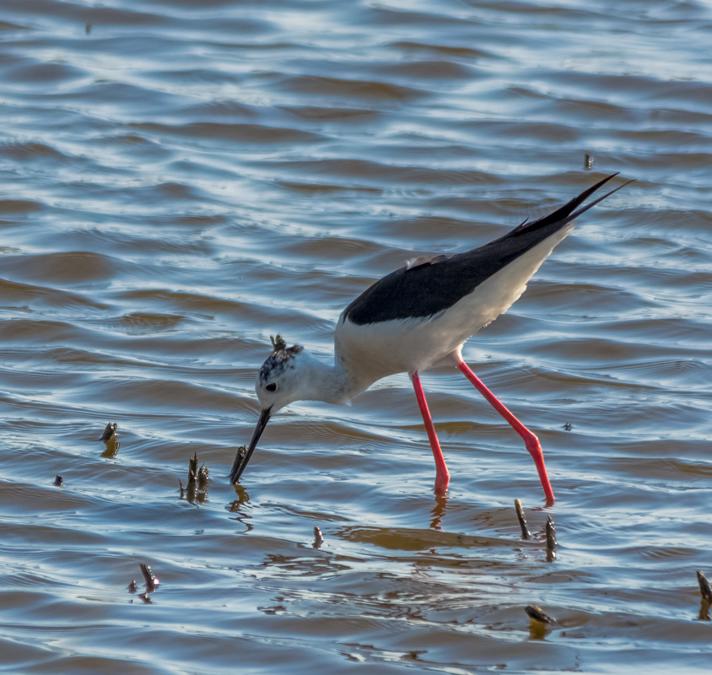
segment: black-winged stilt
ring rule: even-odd
[[[450,478],[418,373],[449,357],[454,364],[521,437],[535,462],[548,506],[555,502],[539,439],[503,405],[461,358],[461,349],[467,339],[508,309],[523,293],[529,280],[556,246],[573,229],[573,220],[627,184],[623,184],[584,206],[583,202],[605,183],[614,177],[616,173],[604,178],[552,213],[533,222],[525,221],[507,234],[481,247],[459,254],[417,258],[379,280],[353,301],[341,314],[335,332],[335,355],[333,364],[326,364],[311,355],[300,345],[288,346],[280,338],[258,372],[256,390],[262,412],[246,451],[238,453],[229,476],[233,483],[239,480],[271,416],[281,408],[297,400],[318,400],[335,403],[348,401],[383,377],[404,371],[410,375],[435,460],[436,472],[435,491],[443,494],[447,489]]]

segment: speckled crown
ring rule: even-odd
[[[275,336],[270,336],[273,351],[260,368],[259,375],[261,381],[265,381],[269,375],[277,376],[283,372],[289,365],[294,356],[302,351],[303,346],[296,344],[288,348],[286,341],[280,334]]]

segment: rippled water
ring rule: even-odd
[[[1,539],[0,665],[11,672],[338,672],[596,670],[708,668],[712,623],[700,621],[695,569],[712,570],[710,419],[712,72],[709,66],[710,4],[702,1],[324,2],[259,3],[222,0],[3,0],[0,4],[0,339]],[[414,254],[463,250],[501,234],[527,216],[537,216],[612,170],[638,181],[585,216],[509,312],[467,344],[464,354],[482,377],[542,439],[558,503],[545,511],[535,470],[519,440],[455,370],[436,370],[423,378],[453,477],[448,499],[434,499],[432,457],[407,376],[390,377],[346,407],[296,403],[273,421],[236,494],[225,479],[237,445],[247,441],[255,421],[254,374],[276,332],[328,356],[335,318],[355,294]],[[533,530],[542,529],[547,511],[557,520],[559,559],[548,564],[540,541],[521,542],[512,499],[523,498]],[[195,451],[211,472],[207,502],[191,504],[177,490]],[[152,565],[162,584],[148,605],[126,590],[141,561]],[[543,636],[531,633],[524,607],[538,604],[560,621]],[[108,420],[119,424],[119,453],[105,453],[99,437]],[[321,548],[311,546],[315,525],[325,533]]]

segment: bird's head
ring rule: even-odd
[[[287,346],[286,342],[281,336],[271,337],[273,350],[259,369],[256,380],[255,389],[262,411],[269,409],[272,414],[292,402],[301,398],[300,394],[304,384],[304,371],[306,367],[306,354],[302,345]]]
[[[307,371],[309,367],[309,357],[301,345],[287,346],[286,342],[281,336],[271,337],[272,351],[258,371],[255,388],[261,411],[260,416],[248,446],[243,451],[238,453],[230,475],[231,482],[235,483],[240,477],[251,457],[264,430],[272,415],[290,403],[304,398]]]

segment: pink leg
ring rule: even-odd
[[[417,371],[413,371],[410,375],[413,385],[420,410],[423,418],[435,461],[436,471],[435,492],[439,494],[444,494],[447,490],[450,480],[450,476],[436,433],[423,388]]]
[[[555,500],[553,490],[545,466],[542,447],[537,436],[521,423],[468,366],[457,353],[455,360],[459,369],[475,387],[524,440],[525,444],[535,463],[543,489],[545,493],[547,506],[553,505]]]

